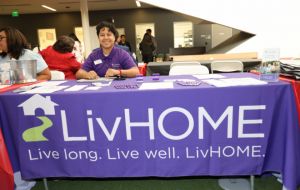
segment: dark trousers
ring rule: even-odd
[[[152,55],[145,54],[143,55],[142,56],[143,62],[146,63],[153,62],[153,55],[151,54]]]

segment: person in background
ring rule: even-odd
[[[121,41],[121,37],[119,36],[118,35],[115,46],[126,51],[132,58],[136,65],[138,63],[136,59],[137,58],[133,56],[136,55],[134,53],[130,51],[129,47],[124,45],[119,45]]]
[[[40,54],[36,53],[31,50],[28,49],[28,45],[27,41],[25,37],[18,29],[11,27],[6,27],[1,29],[0,30],[0,63],[4,63],[10,60],[36,60],[37,62],[37,80],[50,80],[51,78],[51,74],[49,69],[46,63],[43,59]]]
[[[116,39],[115,46],[126,51],[127,52],[131,55],[131,52],[128,46],[124,45],[120,45],[121,39],[121,38],[118,34],[117,32],[116,36],[117,34]]]
[[[143,62],[147,64],[148,63],[153,61],[153,52],[155,49],[154,45],[151,39],[151,36],[147,33],[145,33],[143,38],[140,44],[139,43],[139,48],[141,52],[142,56]]]
[[[129,42],[127,40],[126,42],[126,37],[123,33],[120,37],[120,41],[117,43],[121,46],[123,46],[128,47],[130,52],[132,52],[131,46]]]
[[[75,42],[73,52],[76,58],[76,60],[82,64],[84,61],[83,48],[82,44],[75,34],[74,33],[70,33],[72,34],[69,34],[69,38],[70,36],[74,41],[75,39]]]
[[[152,35],[152,31],[150,28],[146,30],[146,33],[150,35],[151,37],[152,42],[154,46],[153,55],[154,56],[158,55],[157,54],[157,42],[156,38]]]
[[[96,30],[100,45],[100,47],[92,51],[92,52],[85,61],[81,68],[76,74],[77,79],[95,79],[99,77],[111,77],[115,76],[126,77],[135,77],[139,72],[138,68],[129,54],[125,51],[115,46],[116,40],[118,36],[117,30],[113,24],[106,21],[102,21],[96,26]],[[115,66],[118,65],[118,68]]]
[[[74,47],[75,41],[70,37],[63,35],[64,36],[60,36],[53,46],[49,46],[45,49],[41,51],[40,52],[40,53],[48,65],[51,71],[52,70],[62,71],[65,75],[65,79],[69,80],[74,79],[76,79],[75,75],[78,70],[81,66],[81,63],[76,60],[75,56],[72,52]]]

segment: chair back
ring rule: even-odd
[[[209,74],[209,71],[207,67],[202,65],[198,62],[173,62],[170,66],[169,76],[170,75],[194,75]]]
[[[65,74],[63,72],[55,70],[50,70],[51,76],[51,80],[65,80]]]
[[[244,67],[242,62],[238,60],[225,60],[223,61],[212,61],[210,67],[211,65],[211,72],[214,73],[222,73],[239,72],[243,72],[243,69]]]

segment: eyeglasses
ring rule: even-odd
[[[8,37],[0,36],[0,41],[3,41],[1,40]]]

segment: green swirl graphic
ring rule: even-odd
[[[45,137],[44,137],[43,133],[46,129],[51,127],[53,124],[51,120],[47,117],[45,116],[36,117],[42,121],[42,125],[34,127],[28,129],[23,132],[22,137],[25,142],[34,142],[43,141],[47,141],[49,140]]]

